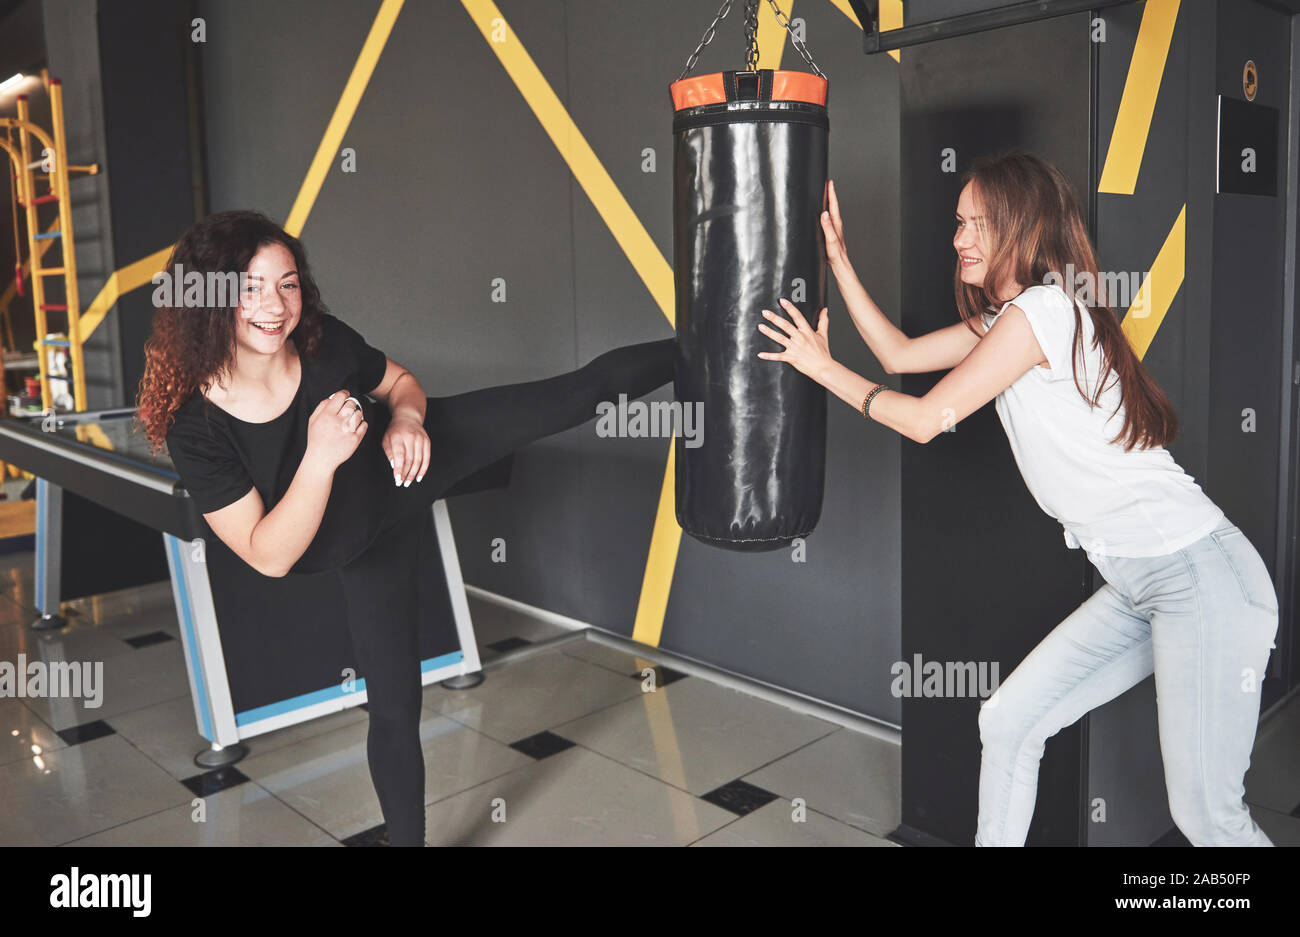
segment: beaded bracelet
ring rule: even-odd
[[[869,418],[869,406],[874,396],[882,390],[888,389],[882,384],[875,387],[865,398],[862,407],[862,411],[864,418]]]

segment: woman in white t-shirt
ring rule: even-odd
[[[1047,738],[1155,672],[1160,743],[1171,813],[1179,829],[1195,845],[1273,845],[1252,819],[1241,797],[1259,716],[1261,685],[1279,621],[1272,578],[1256,549],[1163,448],[1178,435],[1174,408],[1129,345],[1109,304],[1075,194],[1060,172],[1039,157],[1017,153],[981,161],[966,173],[957,207],[955,291],[961,322],[912,339],[893,325],[870,298],[847,259],[834,186],[822,219],[830,265],[858,331],[889,374],[952,370],[921,398],[886,389],[838,364],[829,354],[827,309],[821,310],[815,329],[783,298],[789,320],[767,309],[759,329],[785,349],[759,356],[792,365],[877,422],[923,444],[993,399],[1028,489],[1044,511],[1061,522],[1068,547],[1083,549],[1107,582],[1038,645],[980,708],[982,750],[976,845],[1023,845],[1034,809],[1039,764]],[[1075,301],[1061,288],[1073,276]]]

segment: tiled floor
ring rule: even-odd
[[[894,846],[884,836],[900,822],[901,761],[898,746],[684,673],[657,667],[654,692],[643,692],[644,659],[583,637],[540,648],[536,644],[571,632],[471,596],[470,603],[485,664],[521,647],[531,649],[487,670],[485,683],[466,691],[426,687],[422,728],[426,769],[427,840],[430,844],[823,845]],[[0,659],[103,660],[107,693],[99,709],[68,701],[0,699],[0,844],[340,845],[370,843],[382,837],[382,820],[365,759],[367,715],[356,708],[249,740],[249,755],[233,767],[204,773],[192,760],[207,744],[197,735],[170,592],[166,583],[65,604],[70,625],[58,632],[32,632],[31,553],[0,555]],[[1300,734],[1300,704],[1263,728],[1246,790],[1256,818],[1279,845],[1300,845],[1300,758],[1293,740]]]
[[[485,683],[464,692],[427,686],[422,725],[426,770],[427,836],[429,844],[894,845],[882,837],[900,821],[898,747],[684,673],[657,668],[654,692],[643,692],[645,660],[580,637],[543,649],[536,644],[573,633],[471,596],[471,608],[485,665],[520,647],[532,650],[486,671]],[[57,632],[33,632],[31,553],[0,555],[0,660],[103,661],[105,693],[98,709],[74,700],[0,699],[0,844],[332,845],[371,842],[382,835],[382,820],[366,762],[367,715],[357,708],[251,739],[249,755],[231,768],[205,773],[192,760],[207,744],[197,735],[170,590],[165,583],[64,604],[69,626]]]

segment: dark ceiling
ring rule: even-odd
[[[19,71],[33,73],[44,65],[46,57],[43,22],[40,0],[0,0],[0,81]]]

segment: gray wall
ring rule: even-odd
[[[580,365],[611,346],[669,336],[671,328],[569,169],[459,1],[406,3],[343,144],[358,151],[355,175],[332,169],[302,235],[328,304],[438,395],[545,376]],[[785,554],[735,555],[682,538],[663,633],[663,647],[894,723],[900,706],[888,691],[888,664],[899,656],[899,438],[832,400],[825,508],[803,564]],[[626,635],[631,634],[667,452],[667,439],[596,439],[594,422],[530,446],[518,456],[511,489],[458,499],[450,507],[468,583]],[[375,2],[199,2],[209,30],[202,57],[210,211],[252,206],[284,221],[378,6]],[[502,0],[497,4],[666,259],[672,254],[669,88],[717,8],[688,0],[638,4],[572,0]],[[898,320],[898,91],[893,59],[862,56],[860,30],[829,2],[796,0],[792,15],[806,19],[808,45],[831,81],[831,172],[842,196],[849,247],[859,274],[880,304]],[[843,362],[872,378],[883,376],[831,290],[832,347]],[[695,74],[743,64],[739,13],[731,13]],[[491,281],[500,276],[508,284],[508,303],[490,303]],[[489,545],[496,536],[506,540],[508,563],[492,564]],[[645,146],[657,150],[658,173],[640,170]],[[805,67],[788,44],[782,65]]]

